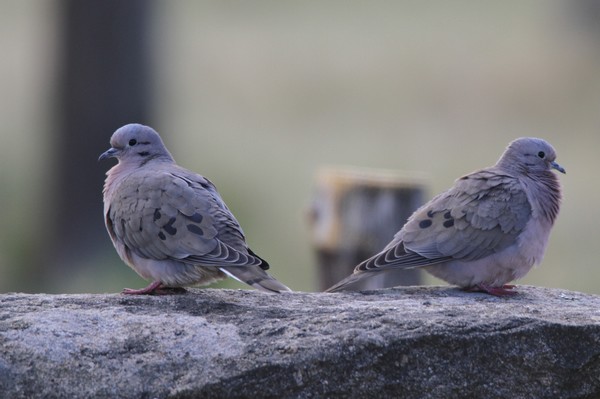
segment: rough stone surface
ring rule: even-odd
[[[131,297],[118,294],[98,295],[52,295],[0,294],[0,398],[169,398],[228,397],[319,398],[323,397],[482,398],[600,398],[600,297],[575,292],[520,286],[518,296],[506,298],[463,292],[451,287],[410,287],[358,293],[326,294],[304,293],[267,294],[255,291],[199,289],[182,295]]]

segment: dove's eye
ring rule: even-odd
[[[541,151],[537,153],[538,157],[543,159],[545,157],[545,153],[542,151]]]
[[[131,141],[130,139],[128,143],[129,145],[130,146],[134,146],[138,143],[137,142],[135,139],[131,139]]]

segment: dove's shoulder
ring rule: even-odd
[[[140,256],[153,259],[163,259],[167,258],[188,259],[202,263],[210,263],[213,251],[224,252],[218,248],[226,246],[232,250],[247,252],[244,235],[238,222],[225,204],[212,183],[205,177],[174,165],[166,168],[159,168],[149,173],[134,172],[122,180],[121,185],[107,213],[107,225],[112,236],[123,242]]]
[[[514,243],[516,238],[524,229],[531,215],[531,205],[518,178],[489,167],[464,176],[458,179],[450,189],[434,198],[415,212],[399,233],[397,239],[408,249],[429,258],[437,258],[450,256],[456,259],[473,260],[501,250]]]

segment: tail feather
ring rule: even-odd
[[[219,267],[223,272],[235,279],[263,291],[280,293],[281,292],[289,292],[292,290],[267,273],[259,266],[236,266],[234,267]]]
[[[359,291],[386,288],[401,285],[402,275],[405,269],[374,269],[363,271],[359,270],[348,276],[326,290],[324,292],[355,291]]]
[[[372,273],[354,273],[340,281],[323,292],[331,293],[348,290],[352,290],[352,286],[360,282],[365,278],[370,276]]]

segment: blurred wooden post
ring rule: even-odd
[[[424,201],[424,185],[421,180],[408,177],[397,172],[365,169],[331,168],[320,170],[317,175],[317,188],[310,212],[310,218],[312,241],[316,254],[320,288],[325,289],[351,274],[357,264],[383,249],[391,240],[396,232],[403,226],[407,219]],[[412,269],[400,274],[395,281],[387,281],[387,285],[415,285],[421,283],[420,270]],[[367,289],[379,288],[384,285],[378,275],[366,281],[360,288]]]

